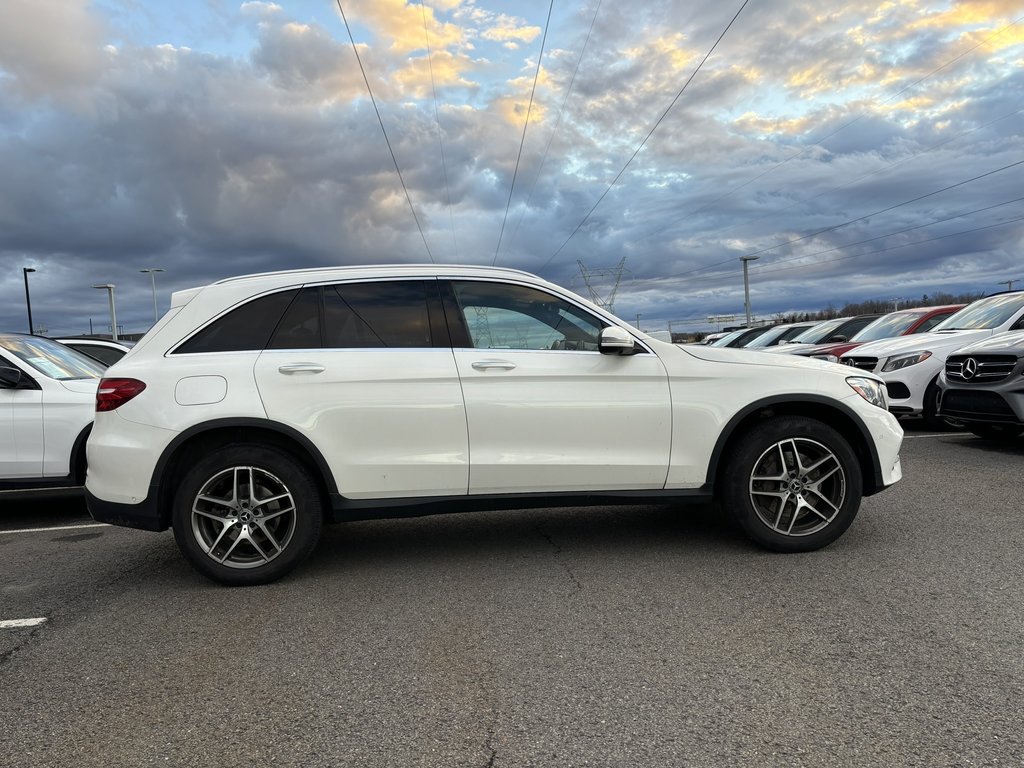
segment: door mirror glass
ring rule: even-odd
[[[609,326],[602,329],[599,340],[599,351],[603,354],[612,354],[627,355],[632,354],[636,351],[634,339],[629,332],[624,329],[617,326]]]

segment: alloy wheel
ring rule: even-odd
[[[278,477],[257,467],[237,466],[220,471],[205,482],[194,498],[191,511],[191,528],[197,542],[205,554],[215,562],[236,569],[254,568],[267,564],[284,552],[292,538],[296,524],[296,506],[291,492]]]
[[[749,482],[749,497],[755,511],[762,522],[773,531],[788,536],[809,536],[827,527],[840,512],[847,495],[846,476],[841,462],[834,452],[822,443],[804,438],[789,438],[777,442],[764,451],[755,463]]]

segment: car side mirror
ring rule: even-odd
[[[617,326],[609,326],[602,329],[599,338],[599,351],[603,354],[631,355],[636,352],[635,342],[631,334],[624,329]]]
[[[830,337],[828,341],[834,343],[844,342],[848,341],[848,337],[840,334]]]
[[[12,367],[0,365],[0,387],[8,389],[14,389],[18,388],[22,381],[22,374],[20,370]]]

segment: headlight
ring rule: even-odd
[[[848,377],[846,380],[850,387],[860,395],[868,402],[883,409],[887,409],[886,390],[884,385],[880,382],[872,378],[862,377]]]
[[[891,372],[915,365],[924,361],[931,357],[932,353],[929,351],[923,351],[890,358],[882,368],[882,372]]]

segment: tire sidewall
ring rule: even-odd
[[[264,584],[280,578],[292,570],[310,554],[319,539],[323,523],[323,500],[312,476],[302,464],[278,448],[258,445],[233,444],[198,459],[185,476],[175,492],[172,510],[172,526],[178,547],[196,570],[225,585],[240,586]],[[295,529],[283,552],[267,564],[249,569],[239,569],[217,563],[206,554],[194,536],[191,518],[193,501],[205,484],[218,473],[236,466],[250,466],[265,471],[279,479],[292,495],[296,506]]]
[[[778,416],[759,423],[740,436],[729,454],[720,492],[725,508],[748,537],[761,546],[780,552],[803,552],[816,550],[828,545],[840,537],[852,523],[860,507],[863,483],[860,463],[851,445],[837,430],[818,420],[799,416]],[[801,536],[787,536],[771,529],[761,520],[750,499],[749,490],[751,476],[758,460],[773,445],[788,438],[809,439],[822,444],[837,457],[845,474],[846,495],[839,512],[825,528],[812,534]]]

